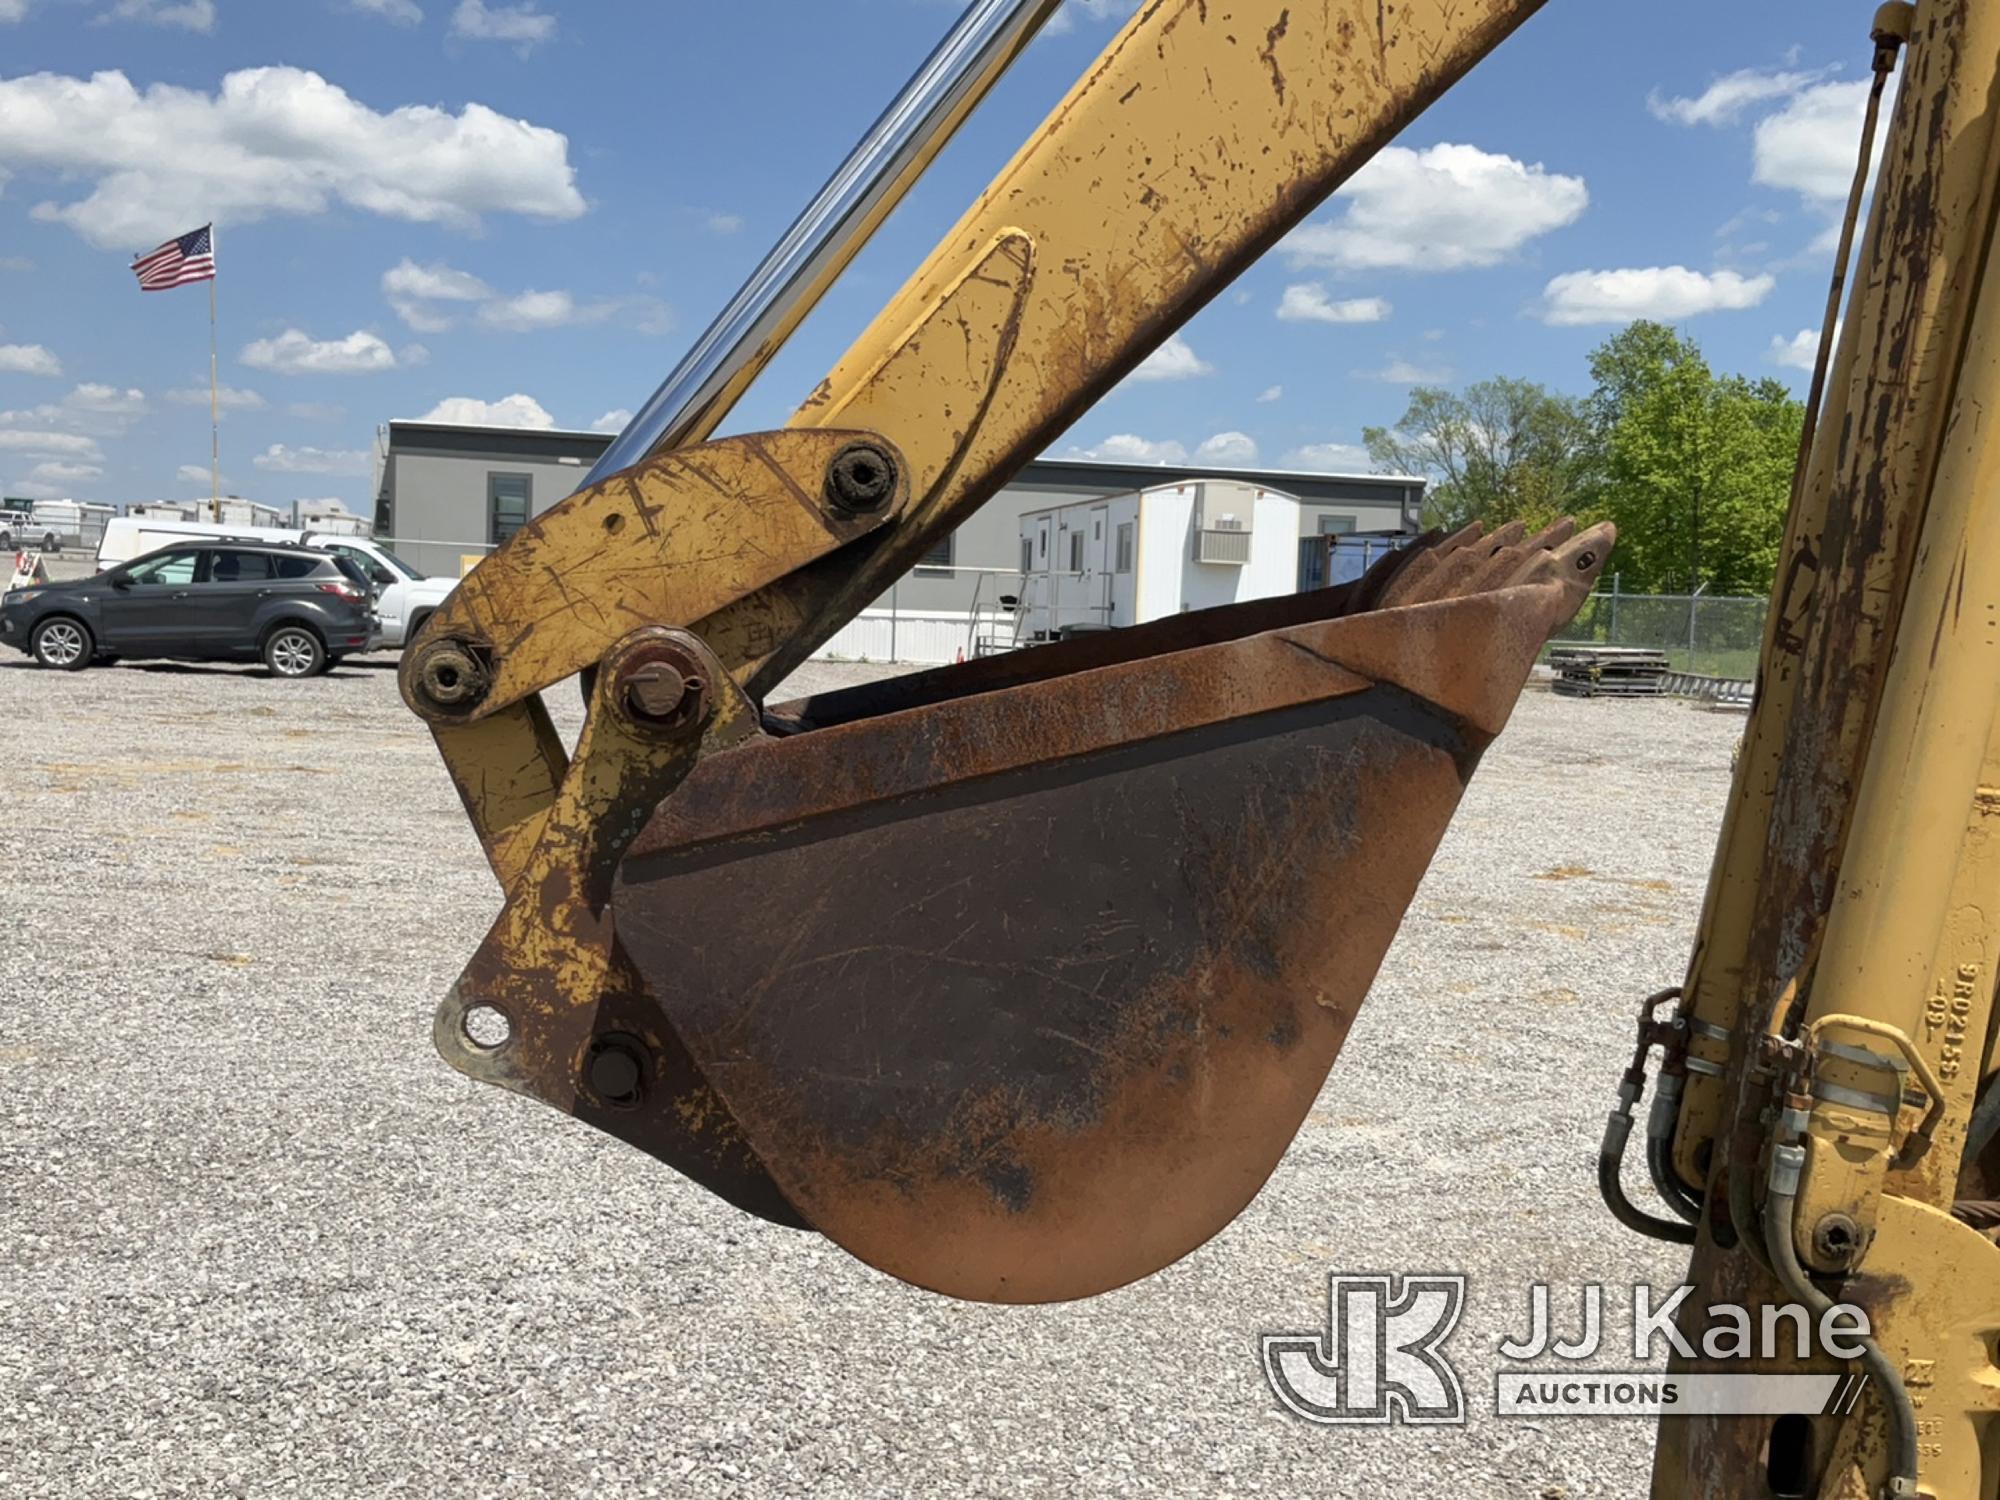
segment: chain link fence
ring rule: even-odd
[[[1699,595],[1642,595],[1612,591],[1591,594],[1574,620],[1559,633],[1559,642],[1650,648],[1668,654],[1672,670],[1733,679],[1754,680],[1768,603],[1765,598]]]

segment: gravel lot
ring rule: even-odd
[[[1640,994],[1680,976],[1742,721],[1676,703],[1577,703],[1532,690],[1477,778],[1314,1114],[1259,1201],[1214,1243],[1146,1283],[1086,1304],[1036,1310],[963,1307],[911,1291],[821,1243],[741,1216],[639,1155],[553,1112],[462,1079],[430,1051],[430,1012],[498,908],[493,884],[426,737],[396,699],[391,658],[365,658],[318,682],[283,684],[247,670],[152,667],[60,675],[0,662],[0,753],[11,816],[0,951],[0,1495],[1058,1494],[1641,1495],[1652,1435],[1644,1421],[1499,1421],[1490,1414],[1495,1340],[1521,1328],[1528,1280],[1678,1283],[1680,1259],[1618,1230],[1597,1204],[1590,1167]],[[1450,1345],[1474,1411],[1464,1430],[1313,1429],[1280,1410],[1257,1368],[1257,1334],[1324,1328],[1328,1270],[1466,1271],[1473,1301]],[[821,682],[868,669],[813,667]]]

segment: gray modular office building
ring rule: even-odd
[[[951,623],[967,619],[981,590],[990,604],[999,578],[1019,572],[1023,514],[1187,480],[1222,480],[1280,492],[1298,501],[1301,537],[1330,532],[1415,532],[1425,486],[1421,478],[1045,458],[1028,464],[1003,491],[936,547],[875,606],[908,621],[936,619],[935,640],[955,638]],[[376,449],[375,522],[377,536],[392,539],[396,552],[427,573],[454,576],[533,517],[570,495],[612,439],[606,434],[395,421],[379,431]],[[902,646],[920,637],[905,626]]]

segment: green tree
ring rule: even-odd
[[[1591,428],[1581,404],[1529,381],[1502,377],[1476,383],[1457,393],[1426,385],[1413,388],[1405,414],[1394,428],[1366,427],[1362,436],[1372,461],[1384,469],[1422,475],[1432,480],[1425,502],[1425,524],[1453,529],[1475,519],[1493,526],[1519,519],[1535,529],[1574,506],[1578,483],[1586,471]]]
[[[1591,432],[1587,470],[1578,484],[1585,510],[1618,523],[1619,540],[1614,567],[1627,591],[1685,592],[1701,585],[1716,594],[1767,593],[1774,574],[1803,409],[1779,381],[1714,375],[1695,342],[1660,324],[1642,320],[1605,341],[1589,358],[1595,390],[1584,406]]]

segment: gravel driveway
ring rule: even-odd
[[[0,662],[0,756],[10,810],[0,952],[0,1496],[997,1494],[1642,1495],[1652,1437],[1644,1421],[1500,1421],[1490,1414],[1495,1339],[1520,1328],[1527,1281],[1677,1284],[1679,1259],[1618,1229],[1596,1203],[1590,1165],[1641,993],[1680,977],[1742,721],[1675,703],[1574,702],[1531,691],[1479,774],[1314,1114],[1257,1203],[1210,1245],[1148,1282],[1084,1304],[1035,1309],[972,1308],[919,1294],[808,1238],[742,1216],[639,1155],[549,1110],[461,1079],[430,1051],[430,1011],[498,909],[495,889],[425,734],[400,706],[386,656],[301,684],[232,669],[122,668],[66,676]],[[1464,1271],[1472,1302],[1450,1346],[1474,1408],[1464,1430],[1315,1429],[1280,1410],[1257,1367],[1258,1333],[1323,1329],[1328,1270]]]

